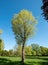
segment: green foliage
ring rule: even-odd
[[[45,55],[43,56],[48,56],[48,48],[40,46],[39,45],[40,49],[38,50],[36,50],[36,47],[33,51],[32,46],[25,46],[24,50],[25,48],[25,57],[28,56],[37,56],[35,55],[39,56],[37,55],[41,56]],[[22,46],[21,45],[17,45],[19,46],[15,49],[17,50],[8,50],[10,51],[4,50],[0,51],[0,56],[17,56],[15,57],[20,56],[21,57],[22,56],[21,52],[22,54]],[[34,46],[35,46],[35,45],[34,44]]]
[[[26,38],[28,38],[34,34],[35,28],[35,24],[37,23],[31,12],[30,12],[26,10],[21,10],[19,13],[14,15],[12,21],[12,28],[15,35],[15,37],[17,41],[18,44],[20,44],[24,42],[28,39]],[[25,44],[26,43],[24,43],[24,44]]]
[[[9,56],[13,56],[14,54],[13,50],[9,50],[9,52],[8,50]]]
[[[22,54],[22,49],[21,45],[18,45],[17,49],[16,50],[16,56],[21,56]]]
[[[26,46],[25,49],[25,55],[32,55],[32,47],[30,46]]]
[[[13,50],[8,50],[10,51],[5,50],[1,50],[3,51],[0,51],[0,56],[14,56],[14,54]]]
[[[3,31],[0,29],[0,35],[1,35]]]
[[[32,50],[32,55],[36,55],[36,51]]]
[[[18,45],[22,44],[22,61],[24,64],[24,47],[26,42],[28,38],[32,36],[34,34],[35,30],[36,26],[35,28],[36,21],[32,14],[31,12],[30,14],[30,12],[26,10],[22,10],[22,11],[15,15],[12,20],[12,28],[15,35],[16,41],[17,39],[17,44],[20,44]]]
[[[46,54],[48,57],[48,49],[47,47]]]
[[[0,39],[0,51],[4,50],[4,43],[2,39]]]
[[[47,54],[46,51],[47,53],[47,48],[42,46],[40,46],[41,50],[41,54],[43,55],[47,55]]]
[[[37,44],[31,44],[33,51],[36,52],[36,55],[41,55],[41,50],[39,45]]]
[[[3,50],[2,52],[1,50],[1,56],[9,56],[9,52],[7,50]]]

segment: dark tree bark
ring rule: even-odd
[[[25,37],[26,32],[25,25],[24,27],[24,36],[23,40],[22,51],[22,62],[24,65],[25,59],[25,55],[24,48],[26,39],[26,35]]]
[[[25,57],[24,50],[24,43],[22,46],[22,63],[24,64]]]

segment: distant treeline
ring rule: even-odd
[[[25,46],[25,51],[24,49],[25,53],[25,56],[48,56],[48,48],[41,46],[40,46],[37,44],[32,44],[29,46]],[[14,49],[8,50],[10,51],[4,50],[0,50],[0,56],[21,56],[22,54],[22,46],[20,45],[18,45],[18,47]]]

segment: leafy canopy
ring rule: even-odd
[[[0,35],[1,35],[3,31],[0,29]]]
[[[28,40],[26,39],[28,38],[34,34],[35,29],[35,25],[37,22],[31,12],[30,12],[26,10],[21,10],[19,13],[14,15],[12,21],[12,28],[15,35],[16,41],[17,39],[18,44],[23,42],[24,41]]]

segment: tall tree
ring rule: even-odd
[[[1,39],[2,32],[3,32],[0,28],[0,37]]]
[[[43,14],[45,19],[48,20],[48,0],[42,0],[43,5],[42,5],[41,9],[43,10]]]
[[[25,59],[24,54],[24,47],[26,42],[28,38],[34,34],[36,26],[35,28],[35,25],[37,22],[33,16],[32,13],[26,10],[21,10],[19,13],[14,15],[12,21],[12,28],[15,35],[16,41],[17,39],[17,44],[21,44],[22,46],[22,61],[24,64],[24,57]]]
[[[2,39],[0,39],[0,51],[4,50],[4,43]]]
[[[2,39],[1,38],[2,30],[0,30],[0,51],[4,50],[4,43]]]

